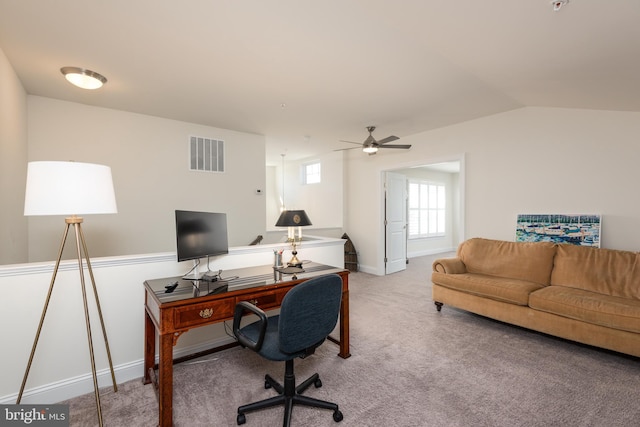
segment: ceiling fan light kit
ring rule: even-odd
[[[365,146],[362,151],[369,154],[375,154],[378,150],[378,148],[370,145],[371,146]]]

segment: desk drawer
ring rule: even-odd
[[[174,312],[174,318],[175,328],[179,329],[205,323],[208,323],[233,317],[235,302],[233,298],[224,298],[226,299],[214,300],[209,302],[197,304],[176,308]]]
[[[247,301],[251,303],[264,310],[270,308],[277,307],[281,304],[282,297],[277,294],[275,290],[273,291],[256,293],[254,294],[247,294],[240,296],[236,298],[236,303],[243,301]]]

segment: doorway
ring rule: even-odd
[[[464,241],[464,156],[420,165],[385,171],[384,176],[385,217],[384,224],[385,248],[385,275],[404,269],[400,265],[404,256],[404,264],[408,263],[410,258],[446,252],[455,251],[460,242]],[[445,185],[446,189],[445,218],[446,224],[444,233],[427,236],[411,233],[408,210],[409,197],[407,189],[408,182],[433,182]],[[404,233],[399,232],[400,228],[399,222],[403,224]],[[400,222],[397,215],[403,215]]]

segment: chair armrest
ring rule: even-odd
[[[434,261],[432,266],[434,272],[449,274],[459,274],[466,273],[466,267],[463,261],[459,258],[455,257],[456,258],[446,258],[438,259]]]
[[[252,304],[246,301],[238,302],[235,307],[233,323],[233,332],[238,341],[241,345],[254,351],[258,351],[261,349],[264,339],[267,326],[268,318],[264,311]],[[246,312],[251,312],[259,317],[259,335],[257,341],[254,341],[244,334],[241,330],[240,326],[242,318]]]

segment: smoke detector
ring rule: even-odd
[[[556,0],[551,2],[554,11],[557,12],[565,5],[570,2],[568,1],[570,0]]]

